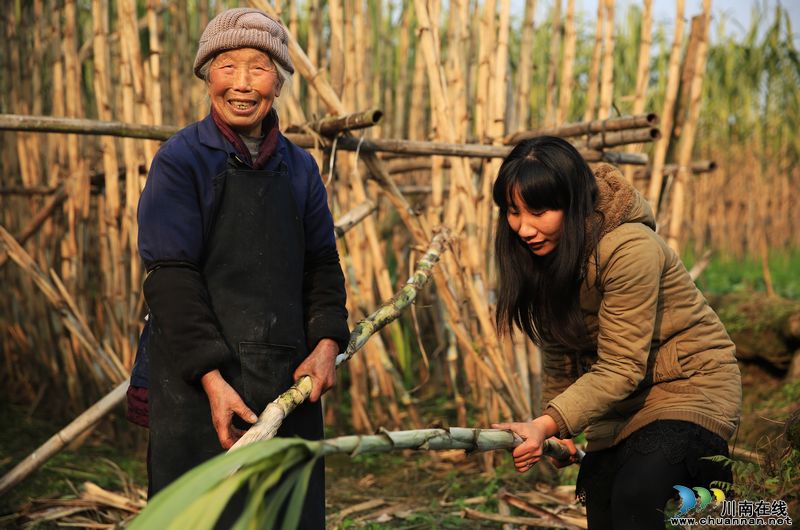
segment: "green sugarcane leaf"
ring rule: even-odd
[[[279,486],[269,493],[264,500],[265,508],[261,515],[262,518],[257,526],[260,528],[268,528],[272,529],[277,527],[278,519],[281,514],[281,510],[289,494],[294,487],[302,468],[294,468],[284,477]]]
[[[247,504],[242,514],[237,521],[232,530],[248,530],[257,528],[255,523],[258,517],[258,512],[264,503],[264,498],[268,490],[274,486],[281,478],[285,472],[295,465],[296,461],[291,455],[287,454],[287,458],[284,458],[281,464],[251,477],[250,482],[250,492],[248,496]]]
[[[169,514],[172,518],[167,530],[180,530],[188,528],[195,530],[212,530],[218,519],[233,495],[240,489],[247,478],[246,474],[232,476],[229,480],[222,481],[215,487],[199,497],[181,512],[174,514]]]
[[[282,526],[282,530],[295,530],[298,525],[302,511],[311,475],[317,459],[315,458],[309,462],[304,464],[297,478],[291,497],[287,506]]]
[[[295,438],[277,439],[274,443],[259,442],[230,453],[223,453],[189,471],[154,497],[128,527],[133,530],[148,530],[154,528],[166,528],[177,516],[181,514],[201,496],[235,473],[240,472],[243,480],[262,469],[275,466],[285,461],[288,453],[294,458],[312,451],[307,446],[307,441]],[[299,449],[299,454],[289,451],[295,447]]]

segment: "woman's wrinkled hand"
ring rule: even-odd
[[[335,361],[339,351],[338,343],[330,339],[322,339],[313,350],[294,372],[294,381],[296,381],[306,374],[312,378],[312,389],[308,400],[313,403],[319,400],[320,396],[335,386]]]
[[[554,420],[550,416],[544,415],[529,422],[506,423],[492,424],[492,428],[509,430],[513,432],[524,441],[514,449],[512,454],[517,471],[521,473],[527,471],[541,459],[545,440],[557,432],[558,428]]]
[[[227,383],[218,370],[214,370],[205,374],[201,379],[201,383],[208,397],[211,411],[212,422],[217,433],[222,448],[226,450],[231,448],[245,432],[233,426],[232,421],[235,413],[245,421],[252,424],[256,422],[258,417],[244,402],[237,392]]]

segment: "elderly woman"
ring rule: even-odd
[[[293,71],[284,27],[257,9],[241,8],[227,10],[209,22],[201,38],[193,70],[206,84],[212,109],[206,118],[183,129],[165,143],[155,157],[139,205],[139,252],[148,270],[143,292],[151,314],[146,345],[149,358],[149,417],[150,439],[148,466],[151,496],[194,466],[231,447],[266,405],[303,374],[314,380],[310,402],[299,407],[286,421],[278,435],[319,439],[324,434],[319,396],[334,385],[335,357],[348,340],[344,285],[326,192],[312,157],[280,134],[274,104],[284,82]],[[324,479],[321,464],[309,488],[302,527],[324,528]]]

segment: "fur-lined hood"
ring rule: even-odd
[[[624,223],[643,223],[655,231],[656,224],[652,209],[646,199],[627,181],[616,167],[605,163],[595,165],[594,173],[598,187],[598,199],[595,209],[603,214],[602,227],[599,234],[599,239]]]

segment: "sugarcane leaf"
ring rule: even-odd
[[[275,485],[288,470],[295,465],[297,459],[292,457],[291,453],[300,453],[291,449],[287,453],[286,457],[277,465],[251,477],[250,480],[250,491],[245,508],[233,527],[232,530],[248,530],[252,528],[257,528],[256,521],[258,517],[259,508],[263,506],[266,492]]]
[[[241,473],[221,482],[215,487],[199,497],[181,512],[172,514],[164,514],[172,517],[171,523],[166,528],[170,530],[179,530],[190,528],[197,530],[211,530],[231,498],[242,486],[248,475]]]
[[[282,530],[294,530],[298,525],[302,511],[311,475],[317,459],[313,458],[311,461],[303,465],[295,484],[291,497],[287,506],[282,526]]]
[[[282,508],[286,499],[291,491],[294,487],[300,473],[301,469],[296,467],[290,471],[283,479],[280,484],[267,495],[264,500],[265,509],[261,515],[262,518],[258,525],[259,528],[276,528]]]
[[[230,453],[223,453],[190,470],[154,497],[140,514],[133,521],[129,528],[133,530],[159,528],[166,528],[177,515],[181,514],[201,496],[238,471],[243,480],[265,467],[271,467],[284,460],[291,448],[297,447],[302,452],[311,450],[305,445],[309,442],[297,438],[275,439],[273,443],[259,442]]]

